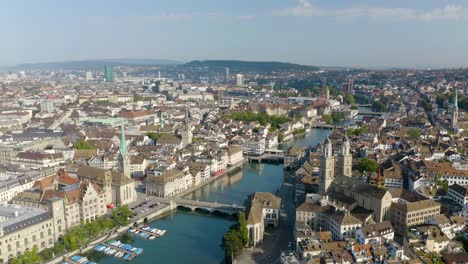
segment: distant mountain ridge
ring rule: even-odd
[[[1,69],[8,70],[60,70],[58,69],[67,70],[102,70],[105,65],[121,66],[125,66],[166,65],[172,65],[181,64],[181,62],[173,60],[155,59],[104,59],[100,60],[88,60],[72,61],[54,62],[36,63],[24,64],[20,64],[13,66],[6,66]]]
[[[320,68],[313,66],[296,64],[292,63],[272,61],[252,61],[230,60],[208,60],[200,61],[196,60],[183,64],[184,67],[205,67],[217,70],[228,67],[231,71],[236,72],[270,72],[274,71],[297,70],[311,70],[309,71],[319,70]]]

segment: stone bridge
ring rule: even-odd
[[[178,198],[173,200],[176,204],[177,208],[184,208],[189,209],[193,211],[199,210],[211,213],[217,213],[215,212],[232,215],[236,214],[240,211],[244,211],[246,207],[234,204],[231,205],[213,202],[208,202],[200,201],[185,199]]]
[[[235,215],[240,211],[244,211],[245,207],[240,205],[232,204],[225,204],[214,202],[209,202],[194,200],[178,198],[155,198],[156,201],[170,205],[171,209],[182,208],[188,209],[192,211],[202,211],[210,213],[218,213],[231,215]]]

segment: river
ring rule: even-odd
[[[153,241],[137,239],[131,244],[137,247],[141,247],[145,250],[142,255],[134,259],[131,263],[149,263],[174,264],[191,263],[218,264],[222,262],[223,254],[220,244],[222,237],[232,224],[234,219],[197,213],[177,211],[153,222],[149,225],[167,230],[166,235]],[[185,197],[187,198],[231,204],[242,204],[247,195],[257,191],[274,192],[280,187],[283,180],[283,165],[267,164],[246,163],[242,169],[232,175],[223,177]],[[332,130],[314,129],[306,135],[298,137],[278,147],[284,150],[293,145],[305,146],[319,144],[330,134]],[[104,257],[98,262],[102,264],[127,263],[110,257]]]

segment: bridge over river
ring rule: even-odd
[[[161,198],[157,197],[153,199],[161,203],[169,204],[173,209],[178,208],[183,208],[188,209],[192,211],[197,211],[195,210],[203,211],[211,213],[219,213],[231,215],[237,214],[240,211],[244,211],[245,207],[241,205],[231,204],[226,204],[214,202],[208,202],[204,201],[194,200],[179,198]]]

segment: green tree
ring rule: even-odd
[[[132,216],[133,218],[133,212],[129,209],[128,205],[124,205],[118,207],[112,211],[112,217],[114,221],[115,222],[120,225],[127,225],[129,222],[129,220]]]
[[[323,119],[327,124],[331,124],[333,123],[333,119],[331,115],[325,114],[324,116],[323,114]]]
[[[160,134],[155,132],[148,132],[146,135],[152,140],[155,142],[157,141],[157,140],[160,136]]]
[[[241,240],[243,245],[246,246],[249,242],[249,231],[248,231],[246,218],[244,212],[239,212],[238,217],[238,225],[240,240]]]
[[[43,250],[39,253],[40,257],[46,261],[48,261],[52,259],[54,254],[53,248],[47,248]]]
[[[348,104],[352,105],[355,104],[356,101],[353,95],[351,94],[346,94],[344,98],[344,101]]]
[[[375,101],[372,105],[372,110],[376,112],[385,112],[387,109],[386,105],[383,102],[379,101]]]
[[[282,134],[278,134],[278,142],[281,143],[284,141],[284,135]]]
[[[376,160],[371,159],[367,158],[364,158],[360,160],[358,166],[357,164],[357,169],[362,172],[366,171],[367,172],[378,172],[379,165],[378,164]]]
[[[63,244],[59,243],[58,243],[53,247],[53,251],[55,255],[61,255],[65,250],[65,246]]]
[[[414,139],[419,138],[421,135],[421,131],[420,133],[419,129],[415,128],[410,128],[412,129],[408,129],[406,134],[411,138]]]
[[[222,243],[222,248],[224,249],[225,253],[225,261],[230,264],[234,258],[238,256],[241,252],[243,248],[242,242],[240,238],[237,230],[234,229],[229,231],[224,235]]]
[[[80,140],[76,141],[73,145],[73,147],[76,149],[96,149],[97,147],[91,143],[88,142],[84,140]]]
[[[444,180],[439,180],[438,185],[442,187],[445,192],[448,192],[448,185],[449,187],[448,182],[445,178]]]

